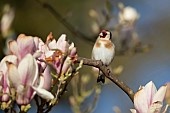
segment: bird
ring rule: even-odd
[[[103,61],[102,62],[105,66],[109,66],[113,59],[115,55],[115,46],[113,42],[111,41],[112,35],[110,31],[106,30],[102,30],[99,34],[93,47],[92,52],[92,59],[97,60]],[[103,72],[99,70],[99,74],[97,79],[97,83],[100,82],[105,83],[105,75],[102,73]]]

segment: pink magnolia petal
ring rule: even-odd
[[[166,92],[167,86],[165,85],[166,86],[161,86],[155,95],[154,95],[152,103],[156,102],[160,101],[158,102],[163,102]]]
[[[25,93],[24,92],[24,97],[28,98],[30,100],[34,97],[33,93],[34,95],[34,91],[32,87],[30,86],[28,86]]]
[[[76,55],[77,51],[75,47],[71,50],[70,55],[70,57],[74,57]]]
[[[21,83],[21,79],[18,71],[16,66],[14,64],[10,63],[8,63],[8,69],[9,79],[13,84],[15,87],[16,89]]]
[[[12,53],[13,54],[17,56],[18,57],[19,57],[19,53],[18,46],[16,41],[10,41],[8,44],[9,48]]]
[[[51,86],[51,83],[52,77],[50,73],[52,72],[50,66],[47,66],[45,69],[43,74],[44,80],[43,88],[47,90],[49,90]]]
[[[150,81],[150,82],[146,84],[144,89],[147,94],[147,98],[148,104],[149,106],[150,104],[151,106],[153,97],[157,91],[156,87],[152,81]]]
[[[31,36],[26,36],[22,34],[18,36],[17,41],[19,53],[21,58],[25,57],[25,55],[29,53],[32,54],[36,51],[35,43],[34,42],[34,38]]]
[[[39,88],[43,88],[44,84],[45,84],[45,80],[44,76],[40,76],[39,81],[38,89]]]
[[[38,72],[38,66],[35,60],[31,54],[27,54],[22,60],[19,65],[18,67],[18,71],[23,85],[32,85],[32,84],[35,80],[36,78],[37,80]]]
[[[145,92],[144,88],[142,88],[138,91],[137,92],[136,94],[135,92],[134,101],[134,105],[136,110],[141,113],[147,113],[148,109],[148,105],[146,92]]]
[[[63,66],[62,67],[62,72],[63,74],[67,72],[71,64],[71,58],[69,57],[68,56],[64,62]]]

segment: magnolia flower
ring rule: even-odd
[[[7,70],[8,70],[6,63],[7,62],[12,62],[13,64],[17,64],[17,57],[14,55],[9,55],[7,56],[6,56],[1,60],[0,65],[0,91],[2,95],[0,96],[0,100],[1,102],[5,102],[9,101],[10,93],[10,86],[8,76]]]
[[[131,112],[134,113],[165,113],[167,109],[167,105],[164,110],[161,111],[162,105],[163,107],[163,102],[165,95],[167,86],[164,86],[160,87],[158,91],[157,90],[153,82],[152,81],[148,83],[144,86],[140,87],[138,91],[135,93],[134,98],[134,103],[135,109],[131,109]]]
[[[57,42],[53,37],[52,34],[48,34],[50,35],[47,38],[47,39],[46,43],[49,48],[49,50],[50,51],[46,52],[45,57],[46,57],[45,59],[47,62],[52,64],[56,70],[56,72],[57,74],[66,73],[70,67],[71,63],[75,61],[76,53],[76,48],[74,47],[74,43],[73,43],[70,45],[66,40],[66,35],[64,34],[62,34],[59,38]],[[66,54],[66,59],[65,57]],[[63,65],[61,64],[64,63]]]
[[[33,85],[36,84],[36,83],[38,79],[38,66],[36,61],[31,54],[27,54],[19,63],[19,64],[17,67],[16,65],[12,63],[8,63],[8,68],[9,78],[13,85],[16,90],[16,102],[20,105],[25,105],[29,104],[29,103],[34,96],[35,94],[34,90],[32,88]]]
[[[16,55],[19,61],[20,61],[26,56],[24,55],[31,54],[37,56],[37,52],[35,55],[35,53],[37,49],[38,42],[34,40],[36,39],[34,38],[39,38],[37,37],[27,36],[24,34],[20,34],[15,42],[15,40],[9,42],[9,48],[12,54]]]
[[[120,24],[121,23],[127,23],[125,22],[131,23],[135,22],[139,17],[139,15],[137,11],[135,11],[137,10],[131,7],[127,6],[128,7],[123,8],[121,12],[120,10],[119,17]]]

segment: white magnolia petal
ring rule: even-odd
[[[156,102],[152,104],[149,109],[148,113],[160,113],[162,106],[162,102]]]
[[[27,54],[22,60],[19,65],[18,67],[18,71],[21,77],[21,78],[23,85],[32,85],[32,84],[35,80],[33,79],[37,78],[38,75],[37,74],[38,67],[35,60],[31,54]]]
[[[53,39],[48,45],[49,48],[52,49],[57,49],[57,43],[55,39]]]
[[[148,109],[147,96],[145,91],[143,87],[142,89],[138,90],[135,94],[134,99],[134,105],[136,110],[142,113],[147,113]]]
[[[21,79],[18,71],[16,66],[14,64],[10,63],[7,62],[8,68],[9,79],[13,84],[16,88],[21,84]]]
[[[152,103],[159,101],[159,102],[163,102],[166,92],[167,86],[165,85],[166,86],[161,86],[155,95],[154,95]]]
[[[149,106],[150,104],[151,106],[153,97],[157,91],[156,87],[152,81],[150,81],[150,82],[146,84],[144,89],[147,94],[147,98],[148,104]]]
[[[66,34],[62,34],[59,38],[57,42],[58,44],[58,42],[62,42],[66,40]]]
[[[138,112],[134,109],[130,109],[131,113],[136,113]]]
[[[36,91],[37,95],[38,95],[44,99],[49,100],[55,99],[54,98],[54,96],[52,95],[53,94],[48,91],[44,89],[40,88],[39,88],[32,86],[32,88]]]
[[[2,73],[6,75],[7,68],[6,61],[10,62],[14,64],[17,64],[17,57],[14,55],[10,55],[6,56],[1,60],[0,65],[0,71],[4,72]]]
[[[69,50],[72,50],[74,48],[74,44],[73,41],[69,47]]]
[[[47,51],[45,54],[45,56],[46,58],[51,57],[54,53],[56,51]]]

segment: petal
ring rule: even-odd
[[[66,34],[62,34],[59,38],[57,42],[57,46],[61,44],[60,43],[64,42],[65,40],[66,42]]]
[[[47,66],[44,71],[43,75],[45,82],[43,85],[43,88],[47,90],[49,90],[51,86],[51,82],[52,78],[51,74],[50,74],[52,71],[50,67],[51,66]]]
[[[152,104],[149,108],[149,109],[148,113],[160,113],[162,106],[162,102],[156,102]]]
[[[17,64],[17,57],[14,55],[10,55],[6,56],[1,60],[0,65],[0,71],[4,72],[2,73],[6,75],[7,69],[6,61],[10,62],[14,64]]]
[[[44,99],[49,100],[50,100],[54,99],[54,95],[53,97],[52,93],[50,93],[50,92],[46,90],[41,88],[37,88],[33,86],[31,87],[36,91],[37,95],[38,95]]]
[[[141,89],[136,92],[138,93],[135,93],[134,100],[134,105],[136,110],[141,113],[147,113],[148,109],[147,96],[145,91],[144,88],[141,88]]]
[[[166,93],[167,85],[163,86],[161,86],[155,95],[154,95],[152,103],[156,102],[160,101],[158,102],[163,102],[164,98]]]
[[[25,55],[29,53],[32,54],[36,51],[36,49],[33,37],[31,36],[26,36],[22,34],[18,36],[17,41],[19,53],[21,58],[25,57]]]
[[[75,47],[71,50],[70,55],[70,57],[74,57],[75,56],[77,52]]]
[[[48,46],[51,50],[56,49],[57,49],[57,43],[55,39],[53,39],[48,45]]]
[[[18,71],[22,82],[24,86],[25,85],[32,85],[34,83],[38,76],[38,67],[37,63],[31,54],[27,54],[22,60],[19,65],[18,67]]]
[[[71,58],[69,57],[67,57],[65,61],[64,62],[64,63],[62,67],[62,73],[65,74],[68,70],[71,64]]]
[[[8,45],[9,47],[9,49],[12,53],[13,54],[17,56],[18,57],[19,57],[19,53],[18,46],[16,41],[9,41]]]
[[[57,45],[57,49],[61,50],[63,53],[67,52],[67,51],[69,47],[69,45],[67,41],[66,40],[66,35],[64,34],[62,34],[59,38],[56,45]]]
[[[9,79],[13,84],[16,89],[21,83],[21,79],[18,71],[17,68],[14,64],[7,62],[8,68]]]
[[[146,84],[144,89],[147,94],[147,97],[148,105],[151,105],[152,103],[153,96],[154,96],[157,91],[157,90],[153,82],[151,80],[150,82]]]
[[[69,47],[69,50],[72,50],[74,48],[74,44],[73,41]]]
[[[131,113],[136,113],[138,112],[134,109],[130,109]]]

